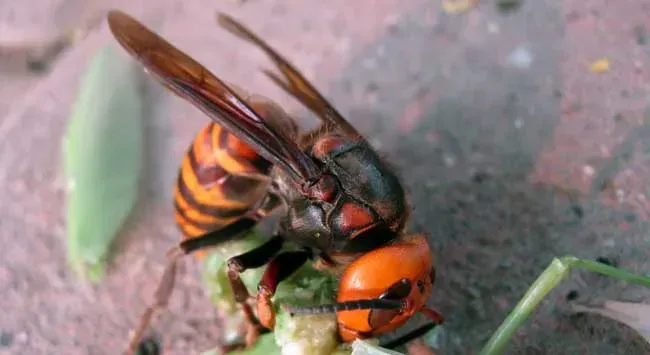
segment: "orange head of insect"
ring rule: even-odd
[[[433,266],[433,257],[425,236],[421,235],[414,235],[407,240],[379,248],[363,255],[348,266],[341,277],[337,300],[338,304],[350,304],[350,310],[339,309],[337,313],[339,332],[343,341],[349,342],[357,338],[371,337],[391,331],[402,325],[418,311],[422,312],[438,324],[442,322],[442,317],[436,311],[429,309],[426,305],[435,280],[435,270]],[[355,310],[354,302],[361,303]]]
[[[315,313],[336,312],[340,338],[345,342],[351,342],[356,339],[370,338],[389,332],[401,326],[417,312],[422,312],[436,324],[443,323],[443,317],[436,311],[427,307],[426,302],[430,295],[435,279],[435,270],[433,266],[433,257],[425,236],[421,235],[413,235],[405,240],[373,250],[359,257],[346,268],[340,279],[336,304],[295,308],[291,313]]]

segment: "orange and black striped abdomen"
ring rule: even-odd
[[[217,124],[211,123],[201,129],[190,146],[183,159],[174,194],[175,218],[186,239],[196,237],[234,222],[250,210],[265,194],[269,181],[267,177],[273,165],[260,156],[255,151]]]

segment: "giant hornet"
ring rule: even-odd
[[[144,66],[146,71],[172,92],[188,101],[212,119],[197,135],[184,156],[174,192],[175,219],[184,236],[182,241],[168,252],[169,260],[156,293],[156,300],[142,315],[130,343],[130,349],[134,349],[151,319],[155,309],[164,307],[172,293],[177,263],[182,256],[240,237],[273,212],[285,210],[272,236],[260,246],[228,260],[227,273],[236,300],[243,310],[247,323],[246,346],[252,345],[260,334],[274,328],[275,314],[272,298],[279,284],[310,259],[323,269],[340,274],[336,304],[289,308],[293,314],[336,312],[340,341],[349,342],[386,333],[402,325],[418,311],[426,315],[435,325],[443,323],[443,316],[425,305],[435,279],[432,255],[425,234],[405,235],[405,225],[409,216],[406,193],[398,177],[354,127],[285,59],[249,29],[227,15],[218,14],[218,23],[234,35],[257,46],[271,58],[282,75],[266,70],[265,74],[319,117],[322,124],[310,132],[300,133],[297,124],[282,108],[267,99],[225,83],[192,58],[127,14],[113,9],[108,15],[109,28],[119,43]],[[243,271],[265,265],[265,269],[256,294],[256,315],[248,301],[251,296],[240,278]],[[299,246],[297,251],[279,252],[286,241]]]

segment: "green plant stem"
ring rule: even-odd
[[[645,276],[638,275],[630,272],[601,263],[589,260],[580,259],[570,256],[562,258],[565,262],[570,264],[571,267],[577,267],[581,268],[615,278],[644,286],[650,288],[650,278]]]
[[[572,268],[577,267],[612,277],[648,287],[650,287],[650,278],[642,276],[601,263],[593,261],[580,259],[573,256],[567,256],[560,258],[555,258],[546,269],[531,286],[523,297],[512,311],[493,334],[489,341],[480,352],[481,355],[491,355],[502,354],[510,339],[518,329],[547,294],[557,286],[568,274]]]
[[[546,269],[531,286],[512,312],[507,317],[493,334],[491,338],[482,350],[480,354],[485,355],[501,354],[519,326],[525,321],[535,308],[550,291],[560,283],[569,272],[570,266],[566,264],[560,259],[555,258]]]

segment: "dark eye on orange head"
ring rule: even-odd
[[[379,298],[381,299],[394,300],[404,300],[410,295],[412,287],[411,283],[408,279],[404,278],[391,285]],[[369,314],[368,323],[372,328],[378,328],[387,324],[394,318],[404,311],[401,309],[391,309],[387,310],[379,309],[372,309]]]
[[[385,291],[379,298],[386,299],[396,300],[400,300],[404,299],[408,297],[411,291],[412,286],[409,280],[404,278],[394,284]]]

